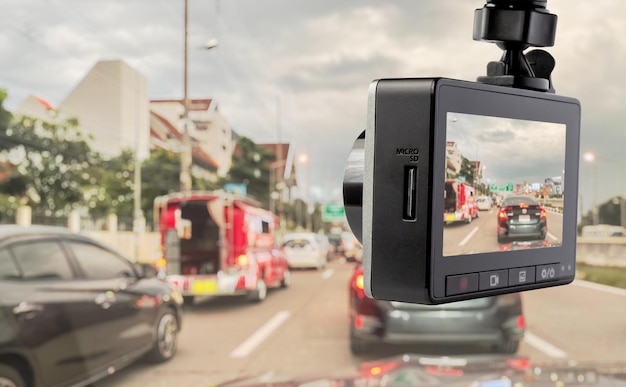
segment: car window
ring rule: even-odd
[[[519,205],[523,203],[525,204],[532,205],[537,205],[538,203],[533,199],[529,197],[517,197],[513,198],[509,198],[505,199],[503,206],[510,206]]]
[[[9,251],[3,248],[0,252],[0,279],[12,279],[20,276],[20,272],[11,255]]]
[[[311,245],[310,241],[306,239],[295,239],[293,240],[289,240],[285,241],[284,246],[288,248],[303,248]]]
[[[66,255],[58,242],[54,241],[38,241],[36,242],[22,243],[11,246],[11,250],[22,273],[22,279],[27,280],[43,279],[50,280],[67,280],[73,278],[73,272]]]
[[[90,279],[109,279],[135,276],[134,271],[130,263],[117,255],[95,245],[79,242],[70,241],[72,242],[66,242],[68,246],[73,253],[80,267],[83,271],[86,277]]]

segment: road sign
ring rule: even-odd
[[[324,205],[322,213],[322,222],[342,222],[346,220],[345,213],[345,209],[343,205],[331,203]]]

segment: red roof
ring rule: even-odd
[[[54,108],[52,104],[50,102],[43,98],[38,96],[33,96],[37,102],[43,106],[46,110],[54,110]]]
[[[192,143],[192,155],[194,159],[199,162],[210,167],[216,169],[220,166],[198,145]],[[173,134],[177,139],[182,141],[183,135],[172,125],[170,121],[158,114],[153,111],[149,112],[160,122],[162,123],[169,133]],[[150,132],[151,136],[159,139],[163,141],[167,141],[167,139],[160,138],[157,132],[152,128]]]
[[[204,111],[208,110],[213,100],[209,98],[207,99],[189,99],[189,111]],[[149,101],[152,103],[176,103],[183,104],[183,99],[164,99],[162,100],[155,100]]]

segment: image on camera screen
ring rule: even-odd
[[[562,124],[448,112],[446,122],[446,160],[444,201],[443,256],[450,256],[560,246],[562,242],[566,126]]]

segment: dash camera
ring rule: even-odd
[[[370,85],[367,130],[357,141],[346,168],[344,187],[344,200],[350,225],[363,242],[364,291],[371,298],[420,303],[439,303],[527,290],[568,283],[575,277],[576,212],[580,121],[580,105],[575,99],[534,91],[440,78],[420,79],[381,79]]]

